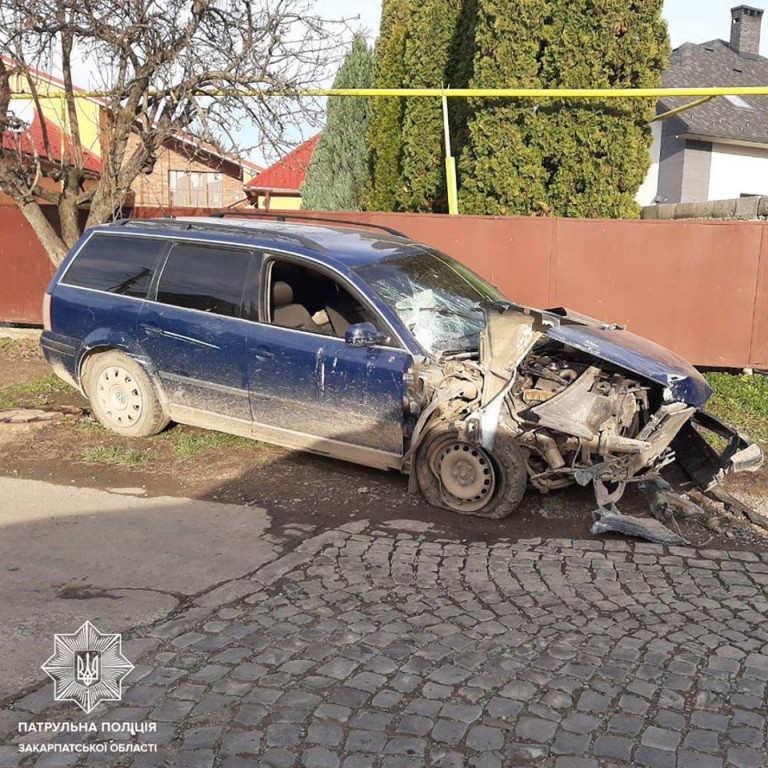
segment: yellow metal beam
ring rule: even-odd
[[[656,122],[664,120],[688,110],[704,104],[717,97],[714,96],[707,96],[689,103],[657,115],[651,122]]]
[[[750,96],[768,96],[768,86],[758,86],[734,87],[594,89],[525,89],[513,88],[491,89],[453,89],[431,88],[385,89],[311,89],[296,91],[238,90],[197,91],[193,94],[198,97],[252,97],[256,98],[279,97],[320,97],[331,96],[354,97],[407,97],[411,98],[430,97],[461,98],[551,98],[555,99],[572,98],[600,99],[613,98],[669,98],[690,97],[701,98],[731,95]],[[113,93],[101,91],[82,91],[74,94],[75,98],[111,98]],[[41,98],[60,99],[67,98],[63,91],[47,94],[40,94]],[[12,94],[11,99],[28,100],[33,97],[28,93]],[[151,91],[146,95],[160,97],[167,94]]]
[[[728,95],[757,96],[768,96],[768,86],[748,87],[734,87],[700,88],[569,89],[562,88],[552,89],[521,89],[511,88],[489,89],[351,89],[309,90],[300,92],[299,95],[318,96],[416,97],[481,98],[628,98],[712,97]]]

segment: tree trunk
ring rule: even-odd
[[[66,246],[71,249],[79,238],[82,233],[80,226],[78,206],[77,205],[77,192],[72,190],[68,182],[67,188],[63,190],[58,204],[59,218],[61,233],[61,238]],[[73,177],[76,172],[71,169],[70,173]],[[69,182],[73,180],[70,177]]]
[[[19,203],[20,210],[33,229],[39,240],[45,249],[49,259],[54,266],[58,267],[63,261],[69,250],[64,242],[46,217],[40,205],[36,201]]]

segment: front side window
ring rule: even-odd
[[[225,247],[177,243],[169,255],[158,284],[157,302],[232,317],[241,317],[245,282],[251,260],[251,252]]]
[[[381,330],[378,318],[348,290],[331,277],[312,268],[286,261],[274,260],[268,265],[269,275],[267,298],[267,322],[280,327],[340,338],[344,338],[349,325],[368,322]]]
[[[420,344],[432,354],[475,350],[479,345],[479,335],[485,324],[485,314],[479,305],[484,299],[504,300],[500,292],[470,270],[449,257],[436,251],[427,250],[405,256],[359,267],[354,271],[377,292],[381,299],[394,311]]]
[[[155,273],[159,257],[167,245],[167,241],[154,238],[99,234],[92,235],[75,258],[62,280],[64,284],[104,291],[133,297],[144,298]]]
[[[171,206],[186,207],[221,207],[223,203],[223,175],[219,172],[198,172],[179,170],[170,172],[169,180],[170,200]]]

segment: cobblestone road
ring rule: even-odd
[[[158,733],[124,738],[160,744],[157,753],[122,757],[122,764],[139,767],[173,765],[191,768],[301,765],[306,768],[432,766],[579,768],[642,766],[665,768],[766,767],[766,682],[768,678],[768,554],[681,549],[616,541],[529,540],[494,544],[460,543],[360,523],[348,525],[305,541],[298,549],[247,577],[217,588],[173,620],[151,629],[143,647],[149,650],[128,679],[122,705],[95,711],[94,720],[157,721]],[[8,726],[17,720],[77,720],[73,704],[50,709],[51,693],[47,686],[21,700],[3,715]],[[0,749],[0,765],[119,764],[114,754],[20,756],[13,733]]]

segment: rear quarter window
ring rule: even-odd
[[[167,245],[167,240],[151,238],[94,234],[86,243],[76,256],[62,279],[63,284],[92,289],[133,297],[144,298],[155,274],[160,257]]]

